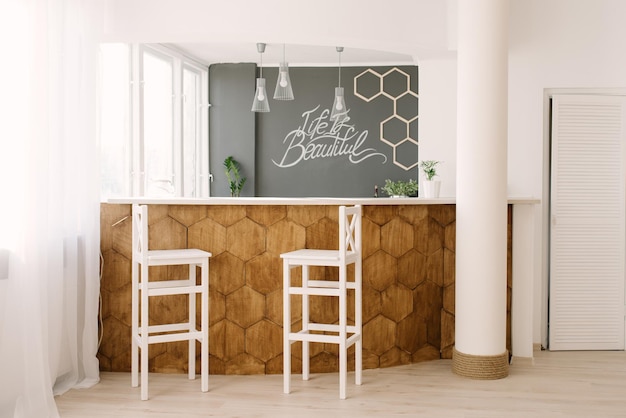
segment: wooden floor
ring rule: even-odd
[[[363,386],[354,386],[353,374],[349,375],[347,400],[338,400],[338,374],[316,374],[306,383],[297,375],[292,376],[292,394],[282,394],[282,375],[227,376],[211,375],[209,392],[201,393],[199,380],[187,380],[185,375],[150,374],[149,401],[140,401],[140,388],[130,388],[130,375],[126,373],[101,373],[101,383],[91,388],[72,390],[56,398],[61,417],[163,417],[171,418],[216,416],[223,417],[372,417],[408,416],[431,417],[626,417],[626,352],[552,352],[536,352],[533,360],[513,361],[508,378],[492,381],[479,381],[460,377],[451,373],[451,360],[441,360],[383,369],[364,370]]]

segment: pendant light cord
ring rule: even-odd
[[[338,51],[339,55],[339,83],[338,87],[341,87],[341,51]]]

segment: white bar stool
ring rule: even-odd
[[[132,204],[132,351],[131,368],[131,387],[139,386],[138,373],[139,348],[141,351],[141,400],[148,400],[148,352],[150,344],[177,341],[189,341],[188,363],[188,379],[195,379],[196,349],[196,341],[201,342],[201,392],[208,392],[209,364],[209,318],[209,258],[212,254],[206,251],[194,249],[148,250],[148,205]],[[151,296],[177,295],[188,295],[188,322],[180,323],[149,325],[149,301]],[[175,280],[149,281],[149,266],[189,265],[189,276],[185,279]],[[196,294],[200,294],[201,306],[201,319],[200,330],[196,324]],[[201,284],[197,285],[196,272],[197,267],[201,269]]]
[[[347,361],[347,353],[350,346],[355,345],[355,383],[360,386],[362,379],[362,262],[361,239],[361,205],[351,207],[339,206],[339,250],[303,249],[281,254],[283,261],[283,278],[284,366],[284,393],[290,393],[291,356],[291,344],[297,341],[302,341],[302,380],[309,380],[309,342],[332,343],[339,345],[339,399],[346,399]],[[339,306],[338,324],[311,323],[309,319],[309,296],[332,296],[338,298]],[[339,281],[321,280],[310,280],[309,275],[309,266],[339,266]],[[291,332],[291,295],[302,295],[302,330],[295,332]],[[347,304],[348,289],[355,292],[355,300],[354,325],[348,325]],[[291,285],[291,269],[301,266],[302,272],[302,283],[299,287]],[[354,281],[348,281],[347,268],[349,264],[354,264]]]

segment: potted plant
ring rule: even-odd
[[[385,184],[381,190],[391,197],[404,197],[415,196],[418,190],[418,184],[416,180],[410,179],[406,181],[399,180],[395,182],[389,179],[385,179]]]
[[[231,197],[239,197],[242,189],[247,179],[246,177],[241,177],[240,170],[240,166],[238,162],[232,156],[228,156],[224,161],[225,172],[229,185],[231,193]]]
[[[420,162],[420,166],[424,174],[424,197],[429,198],[435,198],[439,197],[440,187],[440,180],[433,180],[437,174],[436,169],[437,165],[441,163],[441,161],[431,160],[424,160]]]

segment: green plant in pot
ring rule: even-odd
[[[424,197],[429,198],[435,198],[439,197],[440,185],[440,181],[434,179],[435,176],[437,176],[437,165],[441,163],[441,161],[431,160],[424,160],[420,162],[420,167],[424,174],[424,180],[423,184],[424,188]]]
[[[407,181],[397,180],[399,181],[393,181],[389,179],[385,179],[385,185],[380,189],[384,192],[391,197],[402,197],[415,196],[418,190],[418,184],[416,180],[410,179]]]
[[[232,197],[239,197],[245,183],[246,183],[247,177],[241,177],[240,170],[240,164],[231,156],[229,156],[225,159],[223,164],[225,168],[225,174],[227,178]]]

